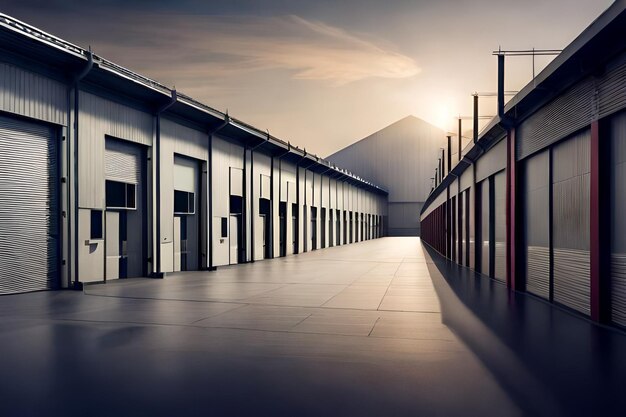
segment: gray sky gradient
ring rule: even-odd
[[[494,91],[496,87],[496,62],[490,51],[499,48],[563,48],[611,4],[611,0],[526,0],[354,1],[269,1],[129,0],[94,1],[54,0],[48,1],[4,0],[1,11],[81,46],[91,45],[97,53],[119,64],[158,80],[221,110],[228,109],[231,114],[324,157],[411,113],[445,129],[454,130],[454,115],[470,115],[472,91]],[[518,90],[531,79],[532,67],[530,58],[514,58],[507,61],[506,90]],[[492,115],[495,109],[495,99],[481,99],[481,115]],[[544,58],[536,61],[537,72],[550,61]]]

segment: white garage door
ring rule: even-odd
[[[7,294],[55,288],[58,282],[58,241],[57,148],[51,128],[44,126],[0,116],[0,294]]]

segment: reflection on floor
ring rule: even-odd
[[[214,272],[179,273],[162,280],[136,279],[86,287],[84,294],[65,291],[0,297],[0,415],[121,415],[180,416],[184,415],[247,416],[486,416],[555,415],[569,411],[562,403],[562,398],[543,382],[546,376],[526,367],[522,356],[494,328],[492,321],[506,329],[506,315],[501,312],[518,309],[518,296],[507,301],[506,288],[466,275],[424,250],[418,238],[386,238],[289,257],[218,269]],[[582,326],[597,328],[567,313],[555,312]],[[549,312],[555,309],[531,299]],[[530,314],[528,320],[547,320]],[[479,302],[491,298],[491,306]],[[553,334],[569,331],[552,329]]]

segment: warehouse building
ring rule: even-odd
[[[626,198],[626,27],[625,2],[619,0],[611,6],[508,103],[504,105],[504,54],[499,54],[499,114],[465,150],[463,159],[449,171],[429,197],[421,212],[423,240],[452,261],[499,281],[513,290],[524,291],[600,322],[626,326],[626,221],[624,217]]]
[[[390,236],[418,236],[420,232],[420,222],[417,216],[431,190],[433,172],[438,165],[438,157],[443,157],[442,152],[446,142],[444,131],[414,116],[408,116],[334,153],[327,158],[332,162],[364,177],[388,190],[388,220],[386,224],[386,233]]]
[[[388,192],[294,146],[90,52],[5,15],[0,15],[0,294],[59,288],[79,287],[83,284],[129,277],[160,276],[169,272],[199,270],[299,253],[381,237]]]

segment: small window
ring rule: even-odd
[[[222,217],[221,220],[221,237],[223,238],[227,238],[228,236],[228,220],[226,217]]]
[[[95,240],[96,239],[103,239],[103,212],[100,210],[91,210],[90,233],[90,238]]]
[[[106,207],[114,209],[136,209],[136,185],[116,181],[106,180]]]
[[[195,197],[194,193],[182,191],[174,190],[174,214],[195,214]]]

